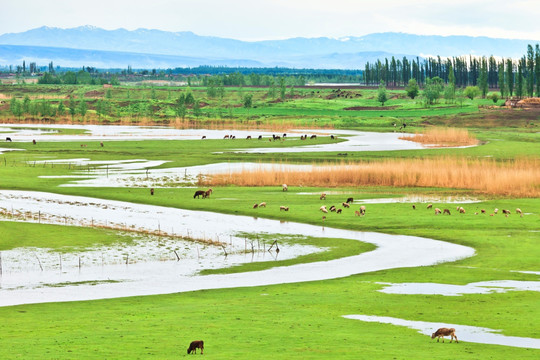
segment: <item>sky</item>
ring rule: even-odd
[[[399,32],[426,35],[467,35],[540,41],[540,0],[454,0],[450,1],[428,0],[197,0],[94,0],[90,1],[68,0],[24,0],[24,6],[18,1],[2,1],[1,9],[3,14],[0,24],[0,34],[22,32],[42,26],[68,28],[90,25],[109,30],[121,28],[131,30],[142,28],[176,32],[191,31],[199,35],[214,36],[250,41],[304,37],[328,37],[337,38],[381,32]]]

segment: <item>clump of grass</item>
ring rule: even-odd
[[[498,162],[492,159],[472,159],[452,157],[440,157],[426,159],[391,159],[375,162],[361,162],[321,165],[307,171],[301,171],[285,169],[278,169],[270,170],[266,169],[246,170],[240,173],[218,174],[203,179],[204,184],[210,186],[228,185],[249,186],[281,186],[284,182],[290,186],[319,186],[330,187],[381,186],[412,187],[433,187],[471,189],[478,193],[483,194],[520,197],[540,197],[540,158],[525,158],[502,162]]]
[[[406,135],[399,138],[402,139],[416,142],[436,147],[460,146],[475,145],[479,142],[478,141],[475,136],[469,133],[467,129],[435,127],[426,130],[423,132],[412,135]]]

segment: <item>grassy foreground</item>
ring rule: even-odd
[[[431,282],[461,285],[479,281],[500,280],[538,280],[538,276],[515,271],[538,271],[540,215],[539,198],[482,197],[482,203],[462,204],[468,213],[460,215],[455,212],[456,204],[433,202],[434,207],[450,208],[452,216],[436,216],[419,203],[414,211],[410,203],[368,204],[366,217],[354,217],[352,209],[345,209],[343,214],[328,214],[323,226],[429,237],[470,246],[477,250],[474,257],[455,262],[426,267],[388,270],[327,281],[94,301],[29,305],[0,308],[0,358],[5,359],[133,359],[142,358],[170,359],[185,356],[189,342],[200,338],[205,341],[205,357],[216,359],[330,359],[420,359],[437,357],[456,359],[538,359],[540,350],[461,342],[457,344],[437,343],[413,330],[395,326],[343,319],[342,315],[355,314],[388,316],[412,320],[442,322],[501,329],[503,335],[540,338],[538,292],[512,291],[507,293],[450,297],[435,295],[394,295],[377,292],[384,286],[378,283]],[[199,210],[206,210],[323,225],[320,205],[338,205],[351,195],[356,199],[401,196],[405,194],[431,196],[476,196],[467,189],[371,187],[353,188],[290,187],[288,192],[282,192],[280,187],[217,187],[210,199],[192,199],[193,189],[158,189],[152,198],[146,188],[58,188],[66,179],[37,178],[41,175],[69,174],[73,170],[64,166],[32,165],[32,161],[47,158],[89,157],[93,160],[142,158],[170,160],[169,166],[193,165],[227,160],[288,160],[301,162],[341,159],[335,154],[292,154],[282,158],[276,155],[212,154],[216,151],[253,145],[217,140],[203,143],[195,141],[107,143],[102,150],[96,142],[83,149],[77,143],[9,144],[27,151],[4,154],[0,159],[0,188],[47,191]],[[455,154],[476,158],[490,156],[499,161],[539,153],[538,134],[493,131],[481,131],[478,137],[489,142],[478,148],[392,152],[354,153],[351,157],[375,160],[390,157],[408,158]],[[80,242],[80,246],[117,241],[115,233],[97,230],[0,223],[0,250],[17,246],[9,239],[18,234],[33,236],[24,245],[49,247],[50,238],[63,237],[58,247]],[[473,214],[483,208],[491,212],[495,207],[513,210],[519,206],[526,215],[522,218],[514,213],[508,217]],[[336,241],[334,250],[345,256],[370,249]],[[220,271],[249,271],[274,264],[247,264],[242,267]],[[252,204],[267,201],[268,208],[253,209]],[[329,193],[325,202],[318,199],[322,191]],[[278,211],[280,205],[290,206],[288,213]],[[300,261],[320,261],[312,258]]]

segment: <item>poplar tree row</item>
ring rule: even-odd
[[[406,86],[410,79],[415,79],[420,86],[424,86],[427,80],[439,76],[446,84],[453,80],[455,87],[478,86],[484,95],[491,89],[498,89],[502,96],[540,96],[540,47],[537,43],[534,49],[532,45],[527,46],[527,53],[517,60],[509,59],[497,59],[493,56],[485,57],[462,56],[443,59],[439,56],[422,59],[418,57],[411,60],[405,57],[400,60],[395,58],[380,60],[374,63],[366,63],[363,76],[364,84],[369,85],[379,85],[381,82],[387,86],[396,87]]]

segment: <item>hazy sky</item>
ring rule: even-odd
[[[400,32],[420,34],[485,36],[540,41],[540,0],[457,0],[446,1],[430,0],[256,0],[94,0],[90,1],[70,0],[25,0],[21,1],[2,1],[1,8],[0,34],[23,31],[42,26],[68,28],[86,25],[91,25],[110,30],[120,28],[131,30],[142,28],[170,31],[192,31],[197,34],[248,40],[279,39],[294,37],[331,37],[358,36],[376,32]]]

